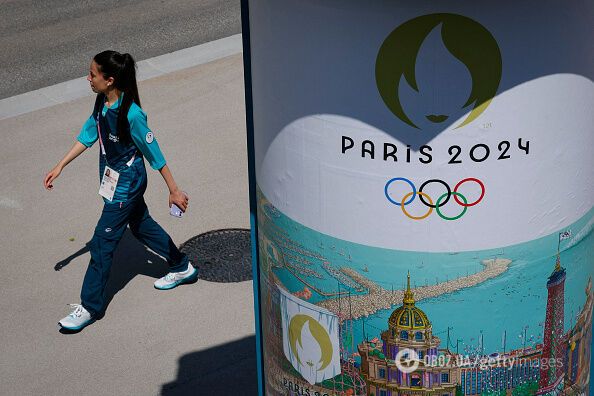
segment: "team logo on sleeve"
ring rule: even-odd
[[[146,133],[145,139],[148,144],[152,143],[154,139],[154,137],[153,133],[149,131],[149,132]]]

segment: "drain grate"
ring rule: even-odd
[[[180,250],[189,256],[190,260],[198,270],[199,278],[209,281],[218,282],[239,282],[253,279],[252,278],[250,229],[223,229],[208,232],[194,237],[181,245]]]

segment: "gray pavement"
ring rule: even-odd
[[[2,276],[0,280],[0,305],[4,318],[0,323],[0,395],[158,395],[199,394],[249,395],[256,393],[252,283],[219,284],[202,281],[166,292],[153,290],[152,281],[166,273],[165,262],[126,233],[116,253],[108,290],[111,301],[104,318],[77,334],[65,335],[58,332],[57,321],[69,312],[65,304],[79,302],[80,285],[89,259],[86,243],[91,237],[102,206],[98,194],[98,147],[90,148],[66,168],[50,192],[43,190],[42,179],[72,145],[80,127],[90,113],[94,99],[89,90],[89,96],[0,121],[2,170],[0,174],[0,211]],[[149,187],[145,197],[152,215],[179,244],[200,233],[219,228],[249,228],[242,62],[240,54],[146,80],[139,86],[143,107],[177,182],[191,197],[189,210],[182,220],[168,215],[166,186],[157,172],[149,171]]]
[[[0,46],[3,54],[0,63],[0,98],[4,98],[78,77],[88,72],[88,60],[101,49],[110,49],[132,53],[136,60],[142,60],[232,35],[240,33],[240,0],[104,0],[82,1],[52,0],[37,1],[31,0],[0,0]]]

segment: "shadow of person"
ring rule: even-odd
[[[105,304],[104,311],[96,318],[99,320],[103,317],[110,303],[116,294],[121,290],[137,275],[143,275],[157,279],[167,274],[169,268],[167,262],[161,257],[150,250],[136,239],[127,227],[114,253],[110,276],[105,289]],[[89,251],[89,241],[85,246],[65,259],[56,264],[54,268],[57,272],[67,265],[75,258],[84,254]],[[81,332],[79,331],[59,330],[64,334],[71,334]]]
[[[180,358],[176,380],[162,385],[161,396],[176,396],[196,394],[215,395],[242,395],[249,396],[258,394],[257,387],[257,379],[255,337],[254,335],[208,349],[194,352],[184,355]]]
[[[101,318],[104,314],[115,295],[121,290],[137,275],[143,275],[157,279],[167,274],[169,268],[167,262],[160,256],[150,250],[133,236],[129,228],[127,228],[114,254],[110,275],[105,291],[105,302],[104,313],[98,318]]]
[[[55,265],[54,268],[55,271],[59,271],[63,268],[70,264],[72,260],[90,251],[90,241],[85,244],[85,246],[80,249],[79,250],[68,257],[62,260]]]

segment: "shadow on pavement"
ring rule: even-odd
[[[257,395],[257,377],[255,343],[255,336],[250,336],[236,341],[204,350],[190,353],[183,356],[179,359],[177,377],[175,381],[164,384],[161,389],[161,396],[202,395]]]
[[[134,237],[129,229],[126,229],[120,242],[115,252],[108,282],[105,290],[106,302],[105,311],[115,295],[121,290],[137,275],[144,275],[157,279],[167,274],[168,270],[167,262],[162,258],[148,249]],[[85,246],[65,259],[56,264],[54,268],[57,272],[68,265],[73,259],[86,253],[89,251],[89,241]],[[83,281],[82,277],[77,287],[81,287]],[[97,319],[101,319],[102,315]]]
[[[68,257],[62,260],[55,265],[54,268],[55,271],[59,271],[63,268],[70,264],[71,261],[80,256],[90,251],[90,242],[87,242],[84,247],[79,250]]]
[[[166,261],[158,255],[150,250],[135,238],[129,229],[127,228],[115,252],[109,279],[105,290],[106,300],[106,311],[114,296],[121,290],[137,275],[143,275],[157,279],[167,274],[169,268]]]

